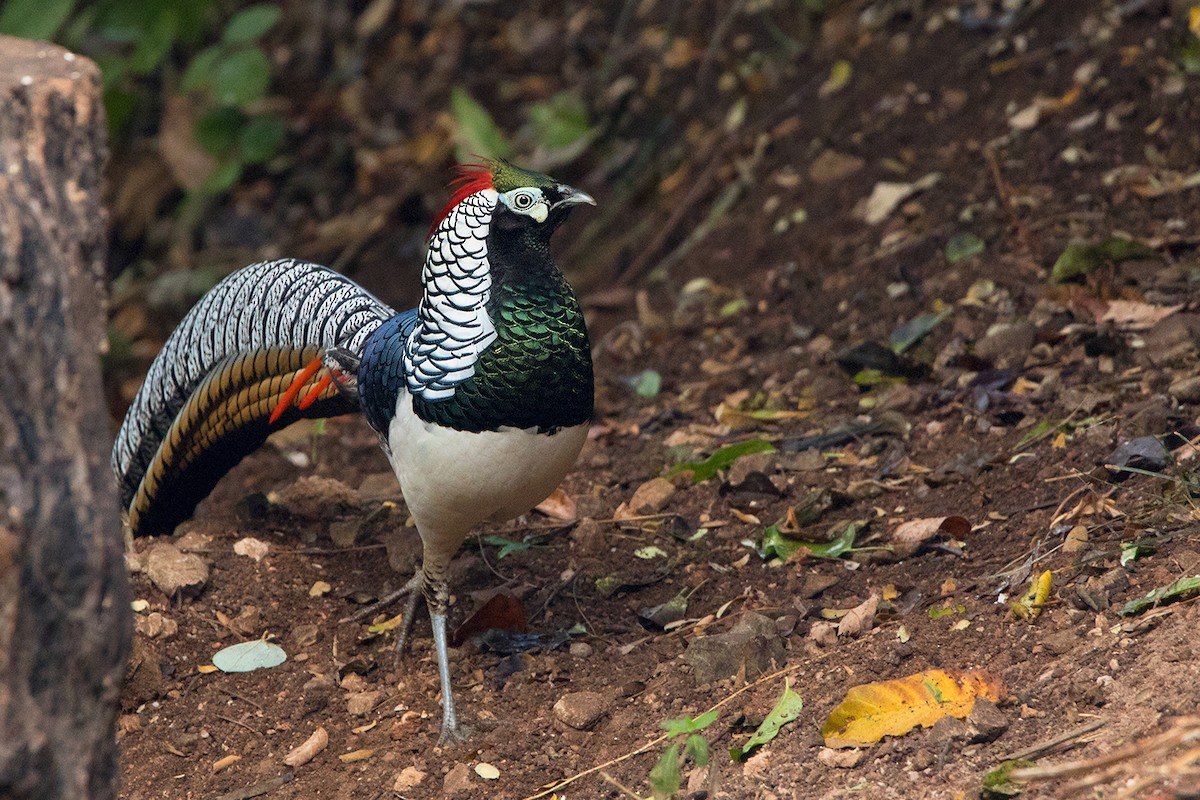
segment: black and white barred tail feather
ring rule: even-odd
[[[333,347],[359,355],[368,336],[395,312],[350,279],[317,265],[292,259],[253,264],[228,276],[200,300],[169,338],[153,363],[126,416],[113,448],[112,463],[134,534],[168,532],[191,513],[227,470],[262,444],[269,432],[302,417],[325,417],[357,410],[355,399],[329,386],[303,410],[293,402],[273,426],[267,420],[304,367]]]

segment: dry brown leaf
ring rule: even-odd
[[[1114,300],[1109,303],[1108,307],[1098,319],[1101,323],[1110,322],[1119,328],[1127,330],[1145,330],[1150,328],[1167,317],[1182,309],[1184,305],[1160,306],[1139,301],[1123,300]]]
[[[946,516],[915,519],[900,524],[892,533],[892,540],[895,553],[900,557],[905,558],[914,554],[925,544],[940,534],[957,537],[965,536],[972,528],[971,523],[962,516]]]
[[[867,600],[847,612],[838,623],[837,633],[839,637],[848,636],[858,636],[869,632],[873,627],[880,598],[878,594],[872,594]]]
[[[178,184],[189,191],[199,190],[217,167],[216,158],[205,150],[196,140],[194,132],[197,106],[182,95],[171,95],[166,98],[158,139],[158,148]]]
[[[820,730],[828,747],[857,747],[875,743],[889,735],[904,735],[918,726],[931,726],[943,717],[952,716],[962,719],[969,715],[978,696],[997,702],[1004,691],[999,679],[982,670],[960,671],[929,670],[899,679],[856,686],[848,691],[844,699],[830,714]]]
[[[374,749],[363,748],[347,753],[338,756],[339,760],[345,763],[351,763],[368,759],[375,753]]]
[[[289,752],[283,760],[285,765],[297,767],[309,762],[328,745],[329,739],[326,730],[322,727],[318,727],[306,741]]]
[[[550,518],[567,522],[574,521],[577,517],[576,501],[560,487],[548,497],[536,506],[535,510]]]

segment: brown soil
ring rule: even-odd
[[[1176,384],[1196,374],[1198,191],[1162,183],[1200,170],[1200,94],[1171,58],[1187,27],[1157,7],[1120,17],[1115,3],[1046,2],[1009,29],[977,33],[920,4],[858,4],[827,23],[815,52],[779,64],[732,134],[685,174],[707,190],[629,206],[629,215],[671,228],[653,265],[680,246],[724,189],[747,176],[745,188],[707,236],[662,274],[637,275],[642,304],[585,276],[585,301],[595,318],[599,405],[594,436],[565,485],[582,521],[568,527],[536,514],[480,534],[536,543],[500,558],[497,546],[470,543],[461,558],[452,615],[460,622],[499,590],[521,598],[530,630],[545,637],[582,626],[569,642],[508,656],[467,643],[453,654],[459,712],[475,732],[466,744],[436,748],[440,709],[427,622],[420,618],[411,652],[395,661],[392,635],[338,620],[408,579],[417,543],[372,434],[354,417],[287,431],[231,473],[183,530],[212,567],[207,588],[195,599],[169,600],[136,572],[142,669],[130,684],[121,730],[124,798],[245,797],[257,785],[274,798],[532,797],[555,782],[634,752],[661,734],[661,721],[697,715],[740,690],[750,674],[699,685],[684,655],[698,637],[726,633],[751,611],[773,619],[789,680],[804,701],[803,713],[745,765],[728,759],[780,696],[783,676],[761,681],[726,704],[708,734],[716,766],[686,797],[977,797],[983,775],[1011,753],[1099,718],[1107,724],[1040,763],[1089,758],[1144,739],[1196,709],[1200,611],[1187,601],[1129,618],[1115,614],[1127,601],[1200,569],[1192,462],[1178,461],[1161,476],[1110,472],[1101,466],[1117,444],[1138,436],[1194,435],[1198,389]],[[1003,679],[1005,732],[973,743],[945,729],[919,730],[864,749],[856,766],[836,767],[822,754],[821,723],[851,686],[932,669],[986,669]],[[903,559],[869,548],[836,558],[766,562],[749,545],[813,489],[834,489],[845,502],[803,527],[806,539],[853,520],[869,520],[858,547],[886,546],[901,521],[960,514],[974,528]],[[784,452],[746,458],[727,473],[697,484],[681,476],[662,509],[704,537],[680,541],[655,520],[611,522],[637,489],[680,459],[754,436],[773,440]],[[896,326],[942,304],[954,311],[904,356],[925,367],[903,382],[857,387],[836,356],[863,342],[885,343]],[[1158,259],[1103,265],[1079,284],[1051,285],[1048,269],[1070,241],[1098,242],[1117,232],[1152,246]],[[645,795],[660,745],[557,789],[560,798]],[[200,673],[219,647],[268,635],[289,652],[283,666],[244,674]],[[872,628],[856,637],[812,636],[823,615],[894,589]],[[854,213],[879,181],[909,183],[936,172],[941,179],[872,225]],[[887,420],[884,430],[815,450],[785,451],[797,440],[863,416]],[[997,595],[1019,596],[1041,570],[1053,570],[1051,602],[1036,622],[1020,621]],[[1114,298],[1183,308],[1142,330],[1099,319]],[[552,710],[561,696],[595,691],[604,713],[589,731],[567,727]],[[637,613],[674,597],[692,588],[683,626],[669,632],[647,630]],[[293,484],[307,474],[334,479],[357,491],[336,507],[317,489],[309,518]],[[1127,760],[1101,785],[1110,791],[1178,756],[1176,751]],[[1198,779],[1176,763],[1143,796],[1193,796]],[[293,769],[282,758],[321,727],[330,743],[313,761]],[[951,265],[944,248],[961,231],[985,241],[984,252]],[[626,379],[649,368],[662,374],[660,394],[638,397]],[[715,410],[721,405],[799,413],[766,422]],[[233,543],[250,535],[271,545],[261,562],[233,552]],[[846,87],[821,93],[836,59],[854,67]],[[719,96],[696,119],[722,126],[733,98]],[[1009,122],[1041,97],[1040,119],[1026,131]],[[639,587],[604,596],[595,581],[612,576]],[[1056,796],[1068,782],[1030,784],[1025,797]],[[569,264],[582,218],[559,234]],[[1141,558],[1120,565],[1121,543],[1144,541]],[[153,611],[178,630],[147,637]],[[858,13],[883,7],[895,14],[872,27]],[[1083,597],[1101,583],[1112,589],[1094,610]],[[407,788],[393,788],[409,767],[425,775]],[[1082,546],[1063,547],[1069,530],[1087,530]],[[1044,420],[1069,422],[1029,442]],[[490,782],[473,771],[483,761],[500,771]],[[651,544],[666,556],[642,560],[634,552]]]

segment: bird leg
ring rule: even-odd
[[[443,719],[438,744],[443,745],[465,741],[469,732],[464,728],[460,728],[457,721],[451,679],[446,627],[446,620],[449,595],[449,585],[446,575],[448,564],[440,565],[434,563],[427,557],[423,569],[424,581],[423,592],[429,611],[437,660],[443,708]],[[436,574],[431,574],[431,567],[436,570]]]

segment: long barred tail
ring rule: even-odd
[[[360,355],[367,337],[395,312],[349,278],[314,264],[289,259],[253,264],[228,276],[199,301],[169,338],[153,363],[126,416],[113,448],[112,464],[134,535],[165,533],[185,519],[231,467],[262,444],[270,432],[303,417],[326,417],[358,410],[356,401],[329,384],[325,372],[304,369],[332,347]],[[300,394],[291,385],[299,379],[312,388]],[[273,420],[272,413],[281,402],[286,403]]]

